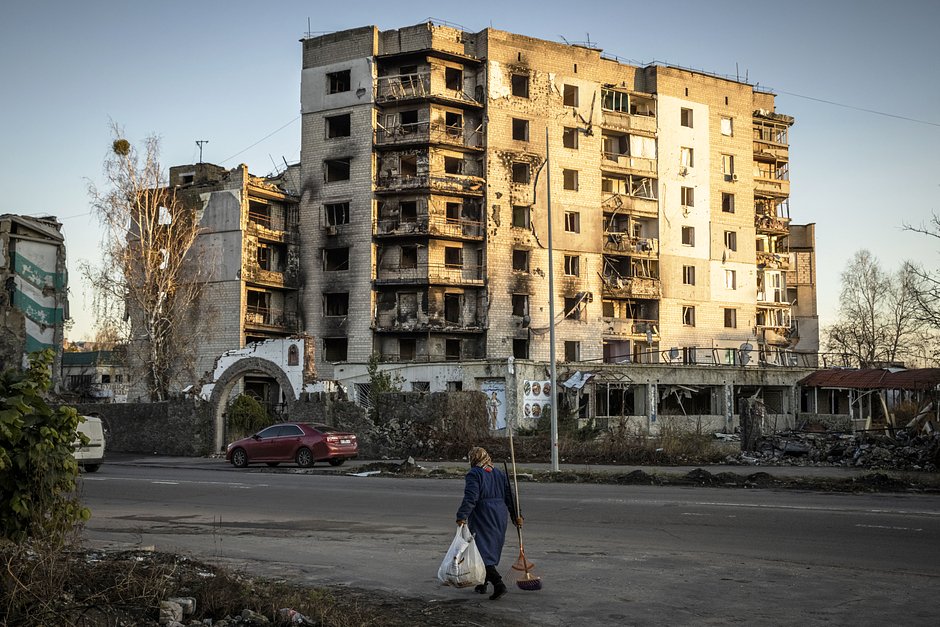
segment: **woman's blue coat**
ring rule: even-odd
[[[473,467],[466,476],[464,498],[457,512],[457,520],[467,520],[470,530],[474,534],[477,547],[483,558],[485,565],[492,566],[498,565],[504,542],[509,512],[516,511],[506,474],[495,467]]]

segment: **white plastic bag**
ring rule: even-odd
[[[470,532],[467,525],[460,525],[438,572],[438,579],[445,585],[451,585],[457,587],[475,586],[484,582],[486,574],[484,562],[476,546],[473,536]]]

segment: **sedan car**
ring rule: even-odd
[[[298,466],[305,468],[313,466],[316,461],[327,461],[334,466],[342,465],[347,459],[354,458],[358,455],[358,443],[354,434],[339,431],[326,425],[301,423],[280,423],[266,428],[251,436],[235,441],[227,446],[226,457],[235,467],[242,468],[251,463],[263,462],[270,466],[276,466],[282,462],[296,462]]]

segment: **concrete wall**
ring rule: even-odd
[[[74,405],[81,415],[97,415],[101,417],[108,431],[106,442],[106,453],[134,453],[177,456],[199,456],[208,454],[213,447],[212,420],[208,405],[187,400],[158,403],[103,403]]]

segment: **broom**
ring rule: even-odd
[[[525,574],[518,574],[516,581],[517,586],[522,590],[527,591],[536,591],[542,589],[542,585],[541,578],[532,574],[534,564],[528,561],[524,553],[524,548],[521,527],[516,525],[519,544],[519,557],[512,566],[513,570],[520,571]],[[517,516],[521,517],[521,511],[519,503],[517,475],[512,434],[511,429],[509,434],[511,457],[513,468],[513,490]]]

